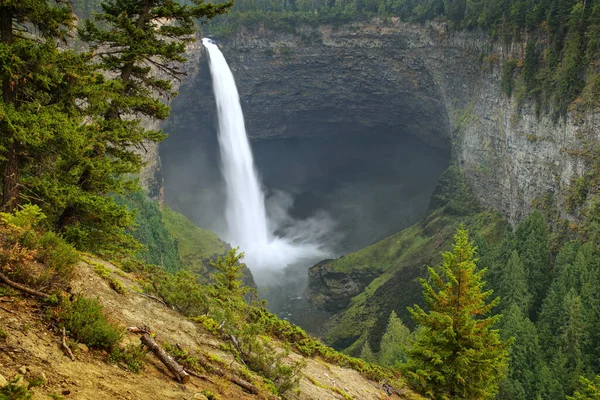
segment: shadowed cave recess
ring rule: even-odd
[[[276,64],[262,53],[256,57],[239,56],[241,52],[221,46],[236,79],[257,169],[265,192],[268,210],[286,208],[289,216],[300,220],[312,217],[319,222],[327,221],[325,245],[331,257],[338,257],[367,246],[415,223],[424,216],[441,173],[448,167],[450,158],[449,127],[447,116],[432,80],[423,68],[415,67],[421,73],[407,77],[382,71],[376,60],[365,59],[351,68],[336,68],[336,61],[296,59]],[[171,117],[163,129],[170,135],[160,148],[165,198],[170,207],[185,215],[201,227],[213,230],[222,237],[225,231],[225,191],[220,169],[221,164],[217,139],[217,115],[208,63],[203,53],[198,73],[183,84],[173,105]],[[261,296],[267,299],[271,310],[303,326],[310,331],[316,331],[320,323],[318,310],[309,309],[303,297],[309,265],[298,265],[273,273],[261,274],[253,271],[258,285]]]

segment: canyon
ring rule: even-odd
[[[523,58],[525,44],[491,41],[486,33],[478,31],[454,31],[440,23],[411,24],[393,20],[375,19],[337,26],[329,25],[296,27],[294,32],[273,30],[263,25],[244,27],[230,37],[214,37],[225,54],[236,79],[259,171],[265,186],[290,192],[297,199],[290,212],[301,217],[325,208],[340,220],[337,230],[346,234],[336,248],[334,256],[350,253],[385,238],[419,222],[435,208],[429,202],[443,170],[454,164],[482,209],[494,210],[499,216],[488,216],[483,220],[494,230],[504,219],[512,226],[528,215],[536,203],[543,201],[563,211],[571,182],[591,168],[587,155],[598,141],[600,114],[595,110],[574,110],[558,122],[526,102],[521,104],[501,91],[501,73],[503,61]],[[161,168],[155,151],[150,165],[154,165],[152,194],[163,192],[168,204],[201,226],[218,231],[224,190],[218,185],[218,159],[215,155],[216,112],[207,64],[199,47],[191,48],[187,76],[173,105],[173,114],[163,128],[171,135],[160,147]],[[345,317],[354,322],[369,314],[377,314],[368,327],[384,325],[390,308],[406,308],[420,289],[417,280],[434,257],[409,257],[393,266],[363,265],[345,257],[337,261],[323,262],[310,269],[308,287],[313,306],[332,317],[321,331],[326,341],[338,348],[347,348],[365,335],[347,329],[342,337],[330,334]],[[419,224],[419,237],[441,242],[449,238],[428,233],[428,224],[437,221],[430,216]],[[371,184],[346,189],[361,176]],[[383,176],[381,187],[371,183],[374,176]],[[384,306],[378,299],[397,296]],[[365,307],[349,312],[348,308],[359,303]],[[348,172],[348,165],[354,165],[354,174]],[[366,215],[354,210],[369,209]]]

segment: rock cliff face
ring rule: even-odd
[[[510,57],[522,57],[524,49],[519,43],[508,46],[491,42],[484,32],[449,32],[445,26],[432,23],[423,25],[374,21],[367,23],[356,23],[338,27],[303,28],[293,35],[264,29],[244,30],[232,38],[219,41],[236,76],[251,136],[289,137],[307,135],[325,135],[340,127],[349,133],[360,130],[375,133],[395,128],[441,148],[451,148],[460,167],[481,203],[499,211],[513,224],[530,212],[532,201],[552,192],[559,205],[571,180],[586,171],[585,161],[576,154],[588,150],[583,143],[597,143],[600,133],[600,114],[591,112],[586,114],[574,113],[556,123],[546,116],[537,117],[532,107],[526,105],[517,113],[516,102],[508,98],[500,88],[501,62]],[[214,117],[207,115],[201,123],[214,124]],[[199,101],[213,102],[209,95]]]
[[[160,156],[158,143],[147,143],[144,147],[136,150],[141,156],[145,164],[140,174],[140,184],[147,192],[150,198],[161,203],[164,201],[164,185],[162,171],[162,165]],[[201,45],[199,41],[190,43],[187,47],[187,54],[188,62],[183,65],[182,69],[185,73],[185,78],[191,80],[199,73],[199,64],[201,52]],[[164,122],[153,120],[145,119],[141,122],[145,128],[157,130],[162,128]],[[172,80],[173,90],[177,91],[181,85],[182,81],[176,80]],[[162,75],[159,71],[158,76]]]

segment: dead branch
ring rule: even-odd
[[[5,308],[1,306],[0,305],[0,310],[2,310],[10,314],[15,314],[15,312],[9,309]]]
[[[165,301],[160,298],[156,296],[151,295],[144,293],[137,293],[144,297],[154,300],[162,304],[167,307],[169,307],[168,306]]]
[[[203,367],[209,371],[212,371],[218,375],[223,377],[228,380],[244,389],[252,394],[256,395],[260,395],[260,390],[254,385],[232,374],[227,371],[216,366],[212,364],[202,355],[198,354],[198,358],[199,362]]]
[[[75,361],[75,357],[66,342],[66,331],[64,327],[62,329],[62,347],[66,355],[73,361]]]
[[[0,281],[2,281],[9,286],[13,288],[33,296],[45,299],[49,297],[49,295],[30,288],[26,286],[22,285],[11,280],[7,277],[4,274],[0,273]]]
[[[174,358],[165,351],[150,335],[149,329],[145,327],[131,327],[127,330],[133,333],[141,334],[141,341],[175,376],[178,381],[185,384],[185,383],[189,382],[190,376],[180,364],[176,362]]]
[[[197,378],[211,382],[212,382],[208,376],[199,374],[193,371],[194,370],[186,369],[184,367],[184,369],[188,374]]]

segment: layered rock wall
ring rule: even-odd
[[[546,115],[537,116],[533,107],[525,105],[517,112],[516,103],[502,92],[500,84],[501,67],[504,59],[523,57],[523,46],[519,44],[508,46],[489,41],[485,32],[449,32],[445,25],[433,23],[418,25],[374,20],[368,23],[354,23],[339,27],[301,28],[295,34],[276,32],[261,28],[240,31],[234,38],[218,40],[237,79],[250,135],[254,137],[277,136],[327,135],[334,126],[350,132],[359,130],[373,133],[392,130],[414,135],[425,142],[444,148],[451,148],[460,167],[481,203],[500,211],[513,225],[530,212],[534,200],[551,193],[559,204],[563,202],[569,183],[586,171],[585,161],[579,155],[599,139],[600,113],[572,113],[564,120],[556,122]],[[207,112],[198,123],[215,124],[214,116]],[[204,96],[205,109],[214,110],[210,96]]]

